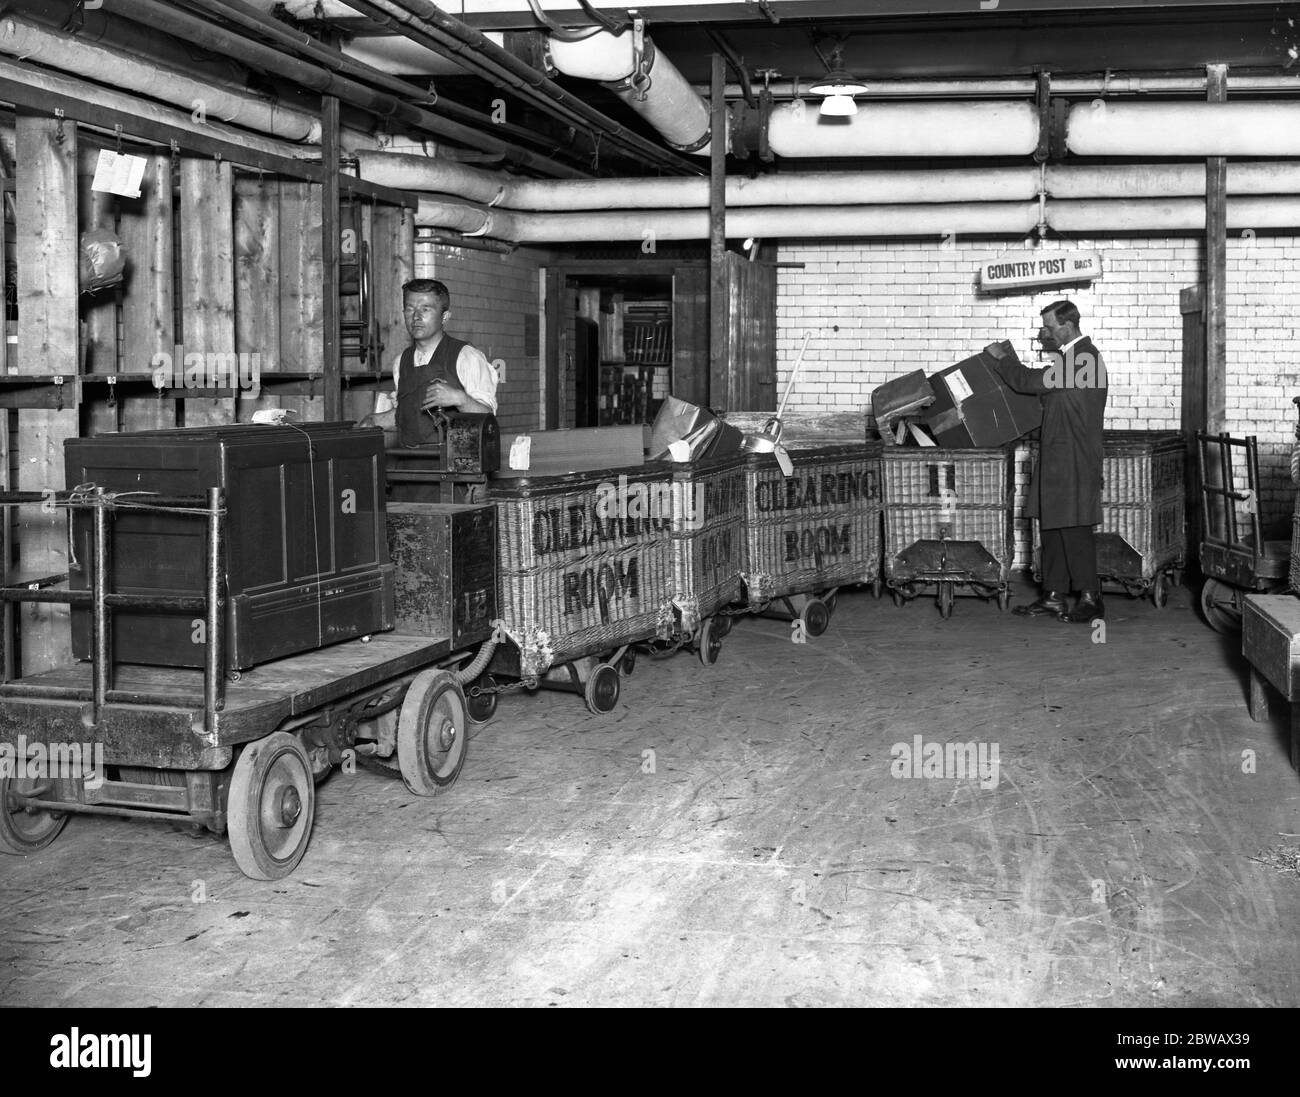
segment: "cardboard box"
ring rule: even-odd
[[[1042,415],[1041,403],[1037,396],[1018,393],[1007,387],[994,367],[995,361],[1005,358],[1018,361],[1010,343],[993,344],[981,352],[931,376],[930,383],[936,399],[926,412],[922,420],[942,447],[961,448],[998,446],[1015,440],[1041,425]]]

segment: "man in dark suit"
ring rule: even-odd
[[[1039,518],[1042,546],[1042,596],[1035,602],[1014,611],[1023,616],[1052,616],[1068,622],[1089,623],[1105,616],[1097,570],[1094,527],[1100,523],[1103,467],[1103,427],[1107,390],[1106,370],[1099,350],[1079,331],[1080,312],[1072,302],[1061,299],[1043,308],[1039,342],[1052,360],[1046,369],[1031,369],[1002,361],[997,366],[1006,384],[1016,391],[1039,395],[1044,409],[1038,459],[1029,491],[1026,515]],[[1080,592],[1072,611],[1065,598],[1072,591]]]

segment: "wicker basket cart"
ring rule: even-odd
[[[793,475],[786,478],[773,454],[751,454],[746,465],[745,536],[746,552],[742,574],[744,599],[750,612],[759,613],[779,604],[814,637],[826,631],[839,587],[870,583],[877,598],[881,592],[881,532],[880,443],[830,443],[810,439],[785,443],[793,468]]]
[[[499,528],[499,598],[502,633],[508,642],[497,649],[492,674],[513,677],[528,688],[543,686],[582,693],[589,709],[599,715],[613,710],[620,693],[620,677],[633,671],[636,643],[666,635],[676,588],[673,524],[673,479],[670,467],[636,466],[621,470],[496,479],[490,484],[490,498],[497,507]]]
[[[1119,585],[1131,598],[1149,594],[1157,609],[1167,604],[1168,586],[1179,584],[1185,561],[1185,491],[1184,470],[1186,443],[1178,431],[1105,431],[1101,525],[1096,537],[1098,574],[1103,584]],[[1041,551],[1037,520],[1032,522],[1034,579],[1041,581]]]
[[[1008,580],[1013,553],[1012,513],[1013,501],[1012,448],[945,449],[886,446],[882,454],[884,514],[883,558],[885,581],[898,605],[912,599],[933,585],[942,617],[950,617],[957,591],[987,599],[996,598],[1000,609],[1006,610],[1010,599]]]

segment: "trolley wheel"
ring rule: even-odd
[[[229,839],[236,864],[248,878],[271,881],[285,877],[295,869],[303,857],[310,838],[314,816],[315,787],[311,762],[299,739],[286,732],[276,732],[245,747],[235,765],[229,789],[227,808]]]
[[[829,609],[824,602],[816,598],[809,598],[800,613],[800,617],[807,635],[815,637],[824,634],[829,624],[831,614]]]
[[[408,688],[402,706],[397,729],[397,749],[400,772],[409,790],[418,795],[431,796],[455,783],[463,767],[467,746],[466,728],[468,720],[467,704],[462,690],[451,675],[435,668],[429,668],[417,675]]]
[[[713,634],[719,641],[729,635],[733,628],[735,619],[731,614],[718,614],[711,618],[713,625]]]
[[[827,609],[828,615],[833,616],[837,607],[838,595],[836,591],[820,599]]]
[[[997,599],[998,608],[1001,612],[1005,612],[1009,608],[1011,597],[1010,589],[1006,587],[1003,587],[998,590]]]
[[[877,579],[872,582],[872,591],[874,599],[879,599],[882,597],[883,589],[883,580]]]
[[[722,635],[719,631],[716,617],[710,617],[705,619],[701,627],[698,640],[698,652],[700,660],[705,666],[710,666],[715,664],[721,649]]]
[[[617,665],[618,673],[623,677],[629,677],[633,674],[636,664],[636,659],[637,655],[636,650],[633,646],[629,646]]]
[[[497,681],[491,674],[484,674],[475,681],[474,687],[490,690],[487,692],[476,694],[466,693],[466,711],[469,722],[476,724],[486,724],[496,712],[498,702]]]
[[[954,592],[954,584],[950,582],[939,582],[938,603],[941,617],[945,619],[950,618],[953,610]]]
[[[597,715],[604,715],[614,710],[620,694],[620,677],[617,667],[607,663],[602,663],[593,670],[585,685],[584,698],[589,711]]]
[[[906,600],[901,590],[895,588],[891,588],[891,596],[895,606],[902,606]]]
[[[35,791],[45,778],[0,778],[0,851],[22,855],[29,854],[44,848],[54,841],[68,821],[67,813],[32,810],[9,798],[9,792],[29,793]]]
[[[1206,621],[1214,630],[1222,634],[1229,635],[1239,632],[1241,625],[1240,613],[1237,607],[1235,588],[1218,580],[1206,579],[1201,592],[1201,608]]]
[[[1168,599],[1168,592],[1164,573],[1157,573],[1154,578],[1151,590],[1151,595],[1154,606],[1158,609],[1163,609],[1167,605]]]
[[[1171,585],[1177,587],[1182,585],[1184,570],[1183,568],[1173,568],[1170,581]]]

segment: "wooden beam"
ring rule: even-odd
[[[239,176],[234,182],[235,344],[237,353],[249,355],[258,365],[262,376],[277,373],[280,367],[280,312],[278,296],[280,280],[279,180]],[[250,419],[254,411],[282,406],[279,397],[264,389],[257,398],[243,398],[238,402],[237,416],[241,421]]]
[[[82,372],[104,375],[120,373],[118,359],[117,290],[103,290],[96,294],[83,297],[80,305],[84,335],[82,350],[84,356]],[[116,212],[113,194],[94,191],[91,186],[102,146],[87,142],[83,133],[79,148],[78,200],[79,210],[79,229],[83,233],[92,229],[105,229],[116,233]],[[81,410],[83,434],[91,435],[118,430],[119,409],[115,402],[111,407],[107,399],[96,399],[84,403]]]
[[[1209,157],[1206,162],[1206,289],[1205,302],[1206,348],[1205,363],[1206,429],[1213,432],[1226,430],[1227,368],[1226,362],[1227,204],[1227,161],[1225,157]],[[1226,102],[1227,65],[1207,65],[1207,100],[1212,103]]]
[[[17,273],[19,369],[28,374],[58,374],[73,380],[77,371],[78,337],[77,131],[75,124],[20,112],[16,122]],[[20,456],[17,489],[35,491],[64,488],[63,441],[79,433],[75,405],[62,410],[24,409],[18,412]],[[62,573],[68,570],[66,511],[47,512],[36,506],[24,506],[17,523],[19,568],[25,575]],[[32,674],[71,660],[68,610],[65,606],[31,603],[18,612],[22,648],[21,673]]]
[[[715,53],[712,57],[711,87],[710,200],[710,316],[709,367],[703,402],[712,401],[716,392],[720,398],[725,394],[728,348],[727,344],[728,324],[725,219],[726,153],[725,60],[721,54]]]
[[[373,307],[377,317],[381,346],[381,369],[388,370],[392,362],[410,341],[404,324],[402,285],[414,276],[414,217],[400,208],[381,206],[373,210],[371,257],[373,272]]]
[[[278,296],[280,308],[280,369],[289,372],[312,373],[322,378],[309,396],[280,396],[282,406],[296,410],[304,420],[320,420],[322,416],[323,392],[323,345],[324,335],[321,292],[321,188],[316,185],[282,179],[280,183],[280,282]]]
[[[119,200],[119,229],[128,263],[126,284],[122,299],[122,368],[125,373],[153,372],[163,361],[170,363],[175,347],[172,159],[169,154],[148,155],[139,198]],[[123,403],[122,428],[129,431],[169,428],[177,425],[177,402],[154,395],[118,396]]]
[[[194,354],[202,354],[204,364],[219,362],[217,356],[235,355],[233,201],[231,166],[226,162],[186,155],[180,161],[181,301],[182,342],[187,363]],[[224,424],[235,422],[235,401],[231,397],[186,396],[183,412],[185,426]]]
[[[339,101],[335,96],[322,96],[321,116],[322,136],[322,209],[321,232],[324,401],[323,413],[327,422],[341,419],[341,359],[340,350],[339,299],[340,203],[338,166],[339,152]]]

